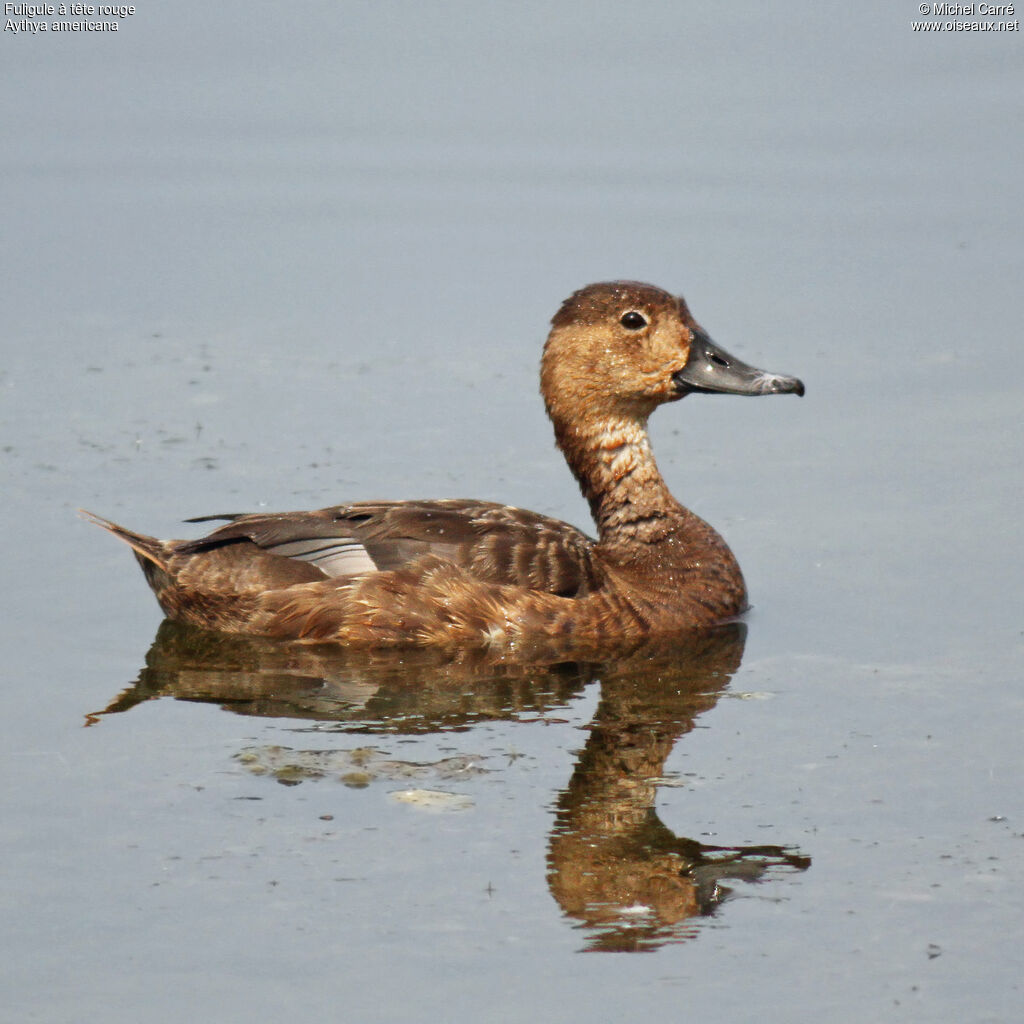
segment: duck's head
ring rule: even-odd
[[[691,315],[683,298],[647,284],[625,281],[591,284],[569,296],[555,316],[542,358],[541,388],[550,416],[563,424],[591,416],[627,417],[645,420],[657,405],[679,399],[692,392],[756,395],[788,393],[803,395],[805,386],[797,378],[767,373],[743,363],[713,343]]]

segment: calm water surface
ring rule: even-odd
[[[299,10],[234,3],[141,5],[115,35],[4,36],[3,279],[0,373],[3,483],[3,971],[0,1019],[21,1022],[243,1020],[279,1014],[372,1022],[668,1019],[994,1022],[1020,1019],[1022,562],[1017,513],[1021,505],[1022,49],[1019,33],[914,34],[918,4],[806,11],[569,4],[484,13],[472,6],[306,4]],[[695,397],[656,414],[653,444],[673,491],[724,532],[745,570],[754,606],[744,625],[673,649],[517,666],[288,648],[167,627],[126,549],[74,518],[80,505],[160,536],[182,535],[187,515],[322,506],[348,499],[465,496],[507,501],[586,525],[586,509],[556,451],[535,389],[546,320],[574,287],[614,276],[680,289],[715,340],[751,363],[805,378],[803,401]]]

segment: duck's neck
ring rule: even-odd
[[[644,420],[637,418],[603,418],[599,420],[578,422],[567,428],[555,422],[556,436],[572,471],[589,503],[602,543],[650,545],[659,543],[677,532],[680,526],[695,516],[676,501],[668,490],[655,461]]]

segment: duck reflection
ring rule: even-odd
[[[674,835],[659,819],[654,804],[666,760],[678,738],[693,729],[697,716],[713,706],[741,662],[745,629],[738,623],[693,640],[685,647],[608,663],[601,674],[601,699],[567,789],[561,794],[548,857],[550,890],[564,911],[588,929],[588,950],[645,950],[693,933],[686,921],[712,912],[731,891],[721,884],[726,877],[754,881],[775,865],[801,871],[810,865],[809,858],[780,846],[712,846]]]
[[[587,663],[551,660],[556,652],[533,650],[531,659],[522,661],[490,660],[479,654],[457,660],[431,649],[369,651],[345,648],[336,644],[292,644],[264,638],[214,632],[165,620],[161,625],[137,680],[101,711],[87,716],[88,724],[156,698],[170,696],[180,700],[215,703],[236,713],[261,717],[307,719],[321,724],[321,731],[385,733],[414,733],[467,728],[477,721],[511,719],[565,705],[594,677]]]
[[[214,703],[239,714],[315,721],[317,733],[403,734],[464,730],[478,722],[549,716],[581,694],[587,684],[599,680],[602,695],[568,786],[559,796],[547,857],[549,889],[564,913],[585,932],[587,950],[651,950],[694,934],[696,918],[713,913],[730,891],[722,880],[756,881],[770,872],[807,869],[811,860],[797,851],[775,846],[712,846],[674,835],[659,819],[654,805],[667,758],[678,738],[692,729],[698,716],[714,706],[742,661],[746,627],[736,623],[673,645],[635,645],[610,658],[598,652],[539,647],[494,659],[479,653],[456,661],[432,651],[353,651],[333,645],[291,645],[259,638],[222,634],[164,621],[135,683],[87,720],[88,725],[157,697]],[[244,766],[291,784],[330,773],[350,784],[426,772],[449,778],[477,770],[471,759],[450,758],[443,765],[419,766],[393,761],[370,745],[354,751],[295,751],[274,747],[248,748],[237,755]]]

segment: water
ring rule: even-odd
[[[277,1012],[374,1021],[670,1018],[686,1012],[725,1021],[1010,1021],[1019,1018],[1021,613],[1020,483],[1021,54],[1019,33],[914,34],[917,4],[779,13],[749,4],[691,12],[671,5],[480,8],[306,4],[296,10],[234,3],[139,6],[115,34],[4,36],[2,452],[4,470],[3,975],[2,1020],[241,1020]],[[73,514],[80,505],[159,536],[182,535],[186,515],[321,506],[346,499],[465,496],[507,501],[586,525],[586,508],[555,450],[535,385],[546,320],[576,286],[613,276],[680,289],[713,338],[748,362],[805,379],[807,397],[754,401],[696,396],[655,415],[654,448],[674,493],[724,532],[744,568],[754,605],[744,627],[701,648],[549,669],[288,655],[271,647],[167,631],[129,553]]]

